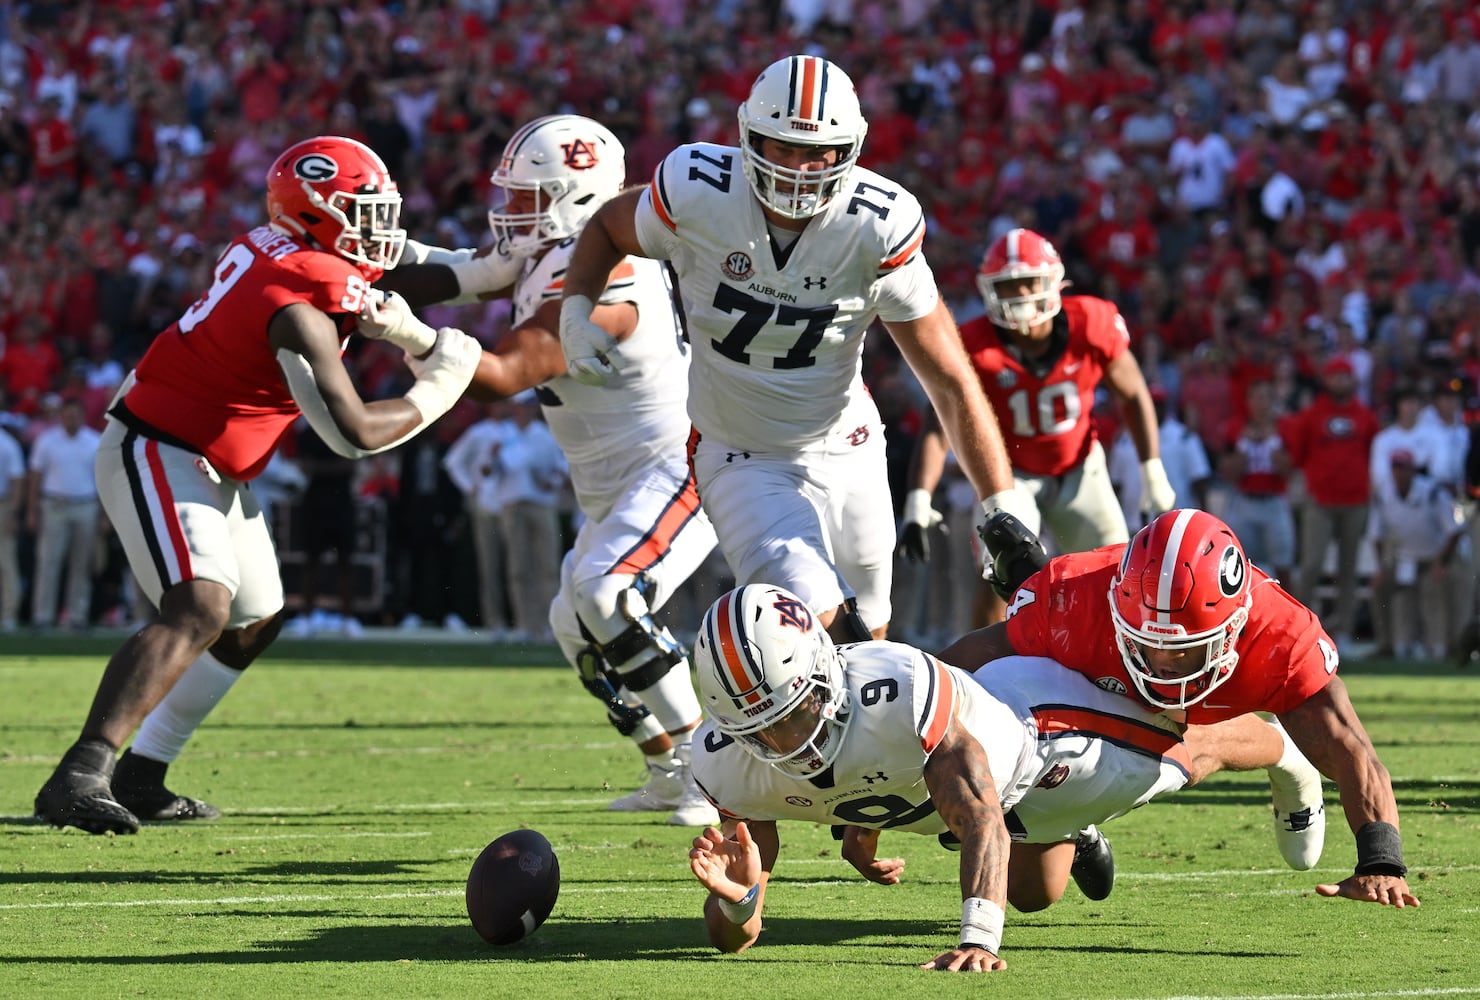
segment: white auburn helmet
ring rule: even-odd
[[[1137,533],[1127,545],[1108,594],[1121,658],[1131,681],[1149,703],[1165,709],[1184,709],[1202,700],[1231,677],[1240,660],[1236,644],[1247,622],[1252,604],[1251,570],[1234,532],[1215,515],[1196,509],[1175,509],[1159,515]],[[1171,679],[1152,670],[1144,655],[1149,649],[1194,654],[1186,670]]]
[[[807,218],[819,213],[842,188],[858,158],[867,128],[852,80],[835,64],[817,56],[791,56],[773,63],[757,77],[746,101],[737,109],[743,170],[757,197],[770,209],[788,218]],[[763,137],[799,146],[836,148],[839,156],[835,165],[820,171],[800,171],[782,167],[762,157],[757,148]]]
[[[1064,284],[1065,269],[1057,250],[1050,241],[1032,230],[1017,228],[1003,234],[986,251],[976,280],[990,320],[1000,327],[1026,333],[1035,323],[1057,316],[1062,306],[1060,287]],[[1018,282],[1024,279],[1036,279],[1036,288],[1026,295],[1004,296],[999,292],[998,283]]]
[[[608,128],[584,116],[565,114],[538,118],[521,127],[509,140],[490,179],[496,193],[503,193],[487,215],[494,235],[516,256],[529,256],[550,245],[577,234],[598,208],[622,189],[626,174],[624,146]],[[507,211],[515,191],[534,192],[533,209],[515,214]]]
[[[824,771],[836,758],[843,743],[850,706],[840,655],[830,637],[801,598],[781,587],[751,584],[729,591],[716,601],[703,618],[694,652],[701,701],[719,731],[735,739],[746,752],[793,777],[808,777]]]

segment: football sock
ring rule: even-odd
[[[150,712],[141,725],[130,748],[133,753],[164,763],[172,763],[204,719],[241,676],[243,672],[226,667],[207,650],[195,660],[161,702]]]

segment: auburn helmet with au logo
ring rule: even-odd
[[[496,201],[488,214],[491,230],[513,256],[529,256],[550,245],[576,235],[601,205],[619,193],[625,181],[625,149],[615,135],[602,124],[584,116],[565,114],[542,117],[527,123],[510,138],[490,179]]]
[[[1231,529],[1215,515],[1195,509],[1174,509],[1155,518],[1129,541],[1108,594],[1122,662],[1138,691],[1151,704],[1168,709],[1182,709],[1201,701],[1230,678],[1240,659],[1235,647],[1252,607],[1251,571],[1241,546]]]
[[[743,171],[757,197],[771,210],[790,218],[808,218],[820,212],[841,191],[860,154],[867,127],[852,80],[835,64],[816,56],[789,56],[770,65],[755,80],[747,100],[737,109]],[[802,171],[779,165],[760,155],[760,143],[765,137],[795,146],[824,147],[836,150],[836,161],[824,170]]]
[[[318,247],[369,268],[387,270],[395,267],[404,249],[407,233],[398,226],[402,198],[383,161],[371,148],[353,139],[336,136],[321,136],[292,145],[277,158],[266,175],[267,205],[271,227],[287,235],[307,239]]]
[[[849,713],[849,696],[838,650],[806,604],[798,596],[780,587],[751,584],[721,595],[704,617],[693,652],[701,701],[719,731],[735,739],[747,753],[796,778],[823,772],[836,759],[842,745]]]

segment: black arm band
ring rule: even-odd
[[[1387,875],[1401,878],[1406,875],[1407,869],[1403,862],[1402,842],[1400,833],[1394,825],[1384,822],[1367,822],[1356,832],[1357,860],[1355,871],[1356,875]]]

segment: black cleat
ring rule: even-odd
[[[113,748],[101,740],[80,741],[69,750],[35,799],[34,810],[37,817],[57,827],[73,826],[93,834],[132,834],[138,831],[141,822],[134,814],[113,798],[110,792],[110,776],[114,766]]]
[[[1113,853],[1108,840],[1096,827],[1090,826],[1078,836],[1075,847],[1075,855],[1069,872],[1082,893],[1090,900],[1099,901],[1108,897],[1113,889],[1115,874]]]
[[[165,786],[164,777],[169,765],[126,750],[119,760],[112,781],[112,793],[117,801],[145,822],[171,822],[218,819],[221,814],[217,808],[203,801],[174,793]]]

